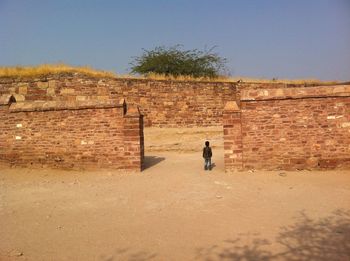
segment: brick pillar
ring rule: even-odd
[[[235,101],[231,101],[226,103],[223,114],[223,119],[224,141],[224,153],[225,171],[236,171],[243,170],[243,148],[242,144],[241,121],[241,112]]]
[[[137,106],[128,108],[127,112],[124,116],[124,129],[123,127],[124,142],[125,169],[128,169],[138,171],[142,171],[142,166],[144,155],[144,147],[143,124],[143,115],[140,114],[138,107]]]

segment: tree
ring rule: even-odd
[[[143,53],[141,56],[135,57],[132,63],[131,72],[146,75],[150,73],[162,74],[167,76],[171,75],[176,77],[182,75],[197,77],[204,77],[215,78],[219,76],[219,73],[225,69],[226,59],[219,56],[216,53],[212,53],[214,47],[207,51],[200,51],[196,49],[190,50],[181,50],[181,45],[178,45],[168,48],[161,46],[151,50],[147,50],[143,49]]]

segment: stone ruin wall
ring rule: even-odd
[[[350,85],[334,86],[299,88],[272,89],[258,90],[245,90],[241,92],[241,101],[239,106],[236,102],[228,102],[224,112],[224,136],[225,164],[226,170],[231,171],[253,169],[261,169],[272,170],[281,169],[285,170],[306,169],[317,169],[350,168]]]
[[[120,99],[120,97],[124,97],[128,104],[134,104],[139,106],[142,114],[144,115],[144,126],[169,127],[222,126],[222,116],[224,106],[226,102],[234,100],[240,103],[240,92],[247,90],[261,89],[292,88],[303,86],[303,84],[265,83],[246,83],[183,81],[140,79],[106,78],[96,78],[80,74],[67,74],[50,76],[38,78],[0,78],[0,96],[6,94],[15,94],[20,95],[27,101],[47,100],[48,101],[76,101],[78,102],[92,100],[104,101]]]
[[[81,102],[61,102],[57,101],[43,102],[33,102],[27,101],[10,104],[14,101],[12,96],[1,96],[0,106],[0,163],[12,166],[31,167],[42,167],[76,169],[89,169],[102,168],[123,169],[140,171],[143,163],[143,134],[142,117],[136,108],[126,108],[126,103],[85,101]]]
[[[67,74],[35,79],[0,79],[0,96],[12,95],[18,102],[38,104],[39,101],[69,104],[74,107],[78,104],[101,103],[109,103],[122,97],[131,105],[139,105],[145,117],[145,126],[170,127],[218,126],[224,126],[225,170],[260,169],[317,169],[341,167],[348,168],[350,164],[350,137],[349,85],[321,86],[305,86],[297,84],[267,83],[232,83],[175,81],[136,79],[94,78],[78,74]],[[73,131],[78,154],[82,145],[89,146],[88,133],[81,132],[80,124],[90,121],[88,115],[99,118],[117,122],[119,118],[111,115],[111,109],[89,108],[82,110],[66,109],[59,112],[55,109],[49,110],[11,112],[11,105],[8,113],[3,114],[6,110],[2,105],[1,114],[7,121],[4,126],[9,129],[12,135],[0,137],[1,148],[8,146],[12,152],[2,158],[10,158],[20,150],[13,147],[14,140],[9,137],[23,137],[15,134],[23,130],[10,126],[10,122],[17,121],[16,115],[20,116],[20,121],[29,115],[41,125],[52,119],[58,122],[60,113],[66,117],[77,117],[77,125],[60,129],[59,137]],[[133,133],[132,139],[139,144],[123,154],[118,154],[113,162],[117,168],[127,167],[140,169],[143,153],[143,133],[139,114],[134,123],[121,137],[121,131],[114,133],[119,146],[123,139],[125,145],[128,140],[126,132]],[[87,162],[93,162],[93,166],[105,166],[107,157],[99,157],[97,152]],[[132,150],[137,152],[139,159],[126,163],[116,158],[131,155]],[[48,155],[52,166],[63,165],[60,159]],[[107,129],[100,130],[100,125],[88,126],[97,133],[100,131],[110,137]],[[80,157],[82,162],[90,156],[82,148]],[[43,131],[33,126],[31,136],[35,137],[34,133]],[[43,154],[39,154],[37,164],[43,164]],[[125,125],[125,114],[119,124],[123,130]],[[40,114],[47,118],[41,122],[35,115]],[[43,129],[44,132],[54,132],[55,129]],[[0,152],[4,155],[8,152],[4,149]],[[234,101],[234,107],[229,101]],[[110,147],[106,150],[116,150]],[[229,106],[224,109],[226,102]]]
[[[51,101],[80,101],[94,100],[105,101],[118,99],[123,96],[129,104],[134,104],[139,106],[144,118],[145,126],[167,127],[222,126],[222,113],[224,104],[228,101],[236,98],[236,87],[234,83],[180,81],[110,78],[99,79],[82,75],[72,75],[58,76],[47,77],[36,79],[0,79],[0,96],[4,94],[15,94],[22,95],[26,101],[46,100]]]

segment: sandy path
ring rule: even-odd
[[[222,149],[215,149],[214,156],[215,168],[210,172],[203,171],[200,152],[181,152],[147,151],[147,168],[144,172],[130,174],[112,171],[88,172],[16,169],[0,168],[0,260],[186,260],[350,260],[350,172],[344,171],[312,172],[308,171],[294,172],[262,172],[229,174],[223,173]]]
[[[144,132],[146,148],[148,152],[178,151],[187,152],[193,152],[201,150],[206,140],[210,140],[211,146],[215,149],[223,148],[223,127],[207,127],[185,128],[158,128],[152,127],[150,128],[145,128]]]

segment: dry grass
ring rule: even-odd
[[[317,83],[324,84],[333,84],[340,83],[337,81],[323,81],[316,79],[293,79],[295,80],[287,79],[264,79],[258,78],[240,77],[233,77],[229,78],[232,82],[243,81],[241,82],[258,83],[276,83],[295,84],[319,84]]]
[[[44,65],[32,66],[16,66],[10,67],[0,66],[0,77],[36,77],[59,74],[66,73],[80,73],[94,77],[122,78],[133,79],[167,80],[178,81],[196,81],[225,82],[235,82],[239,81],[253,83],[278,83],[301,84],[335,84],[339,82],[335,81],[330,81],[326,82],[315,79],[299,79],[295,80],[285,79],[262,79],[243,77],[229,77],[221,76],[217,78],[211,78],[203,77],[197,78],[190,76],[177,76],[179,77],[157,74],[151,73],[146,76],[122,75],[118,75],[112,72],[97,70],[87,66],[76,67],[64,64],[42,64]]]
[[[37,77],[57,74],[68,73],[80,73],[95,77],[116,77],[115,73],[111,72],[96,70],[92,68],[87,66],[79,67],[75,67],[63,64],[42,64],[44,65],[32,66],[24,66],[4,67],[0,67],[0,77]]]
[[[217,78],[211,78],[203,77],[195,78],[191,76],[179,76],[177,77],[151,73],[144,77],[144,78],[156,80],[162,80],[195,81],[201,81],[224,82],[239,82],[237,81],[252,83],[277,83],[300,84],[316,84],[320,83],[325,84],[335,84],[339,82],[337,81],[321,81],[317,79],[298,79],[294,80],[286,79],[266,79],[256,78],[242,77],[236,76],[238,77],[233,77],[221,76]]]

